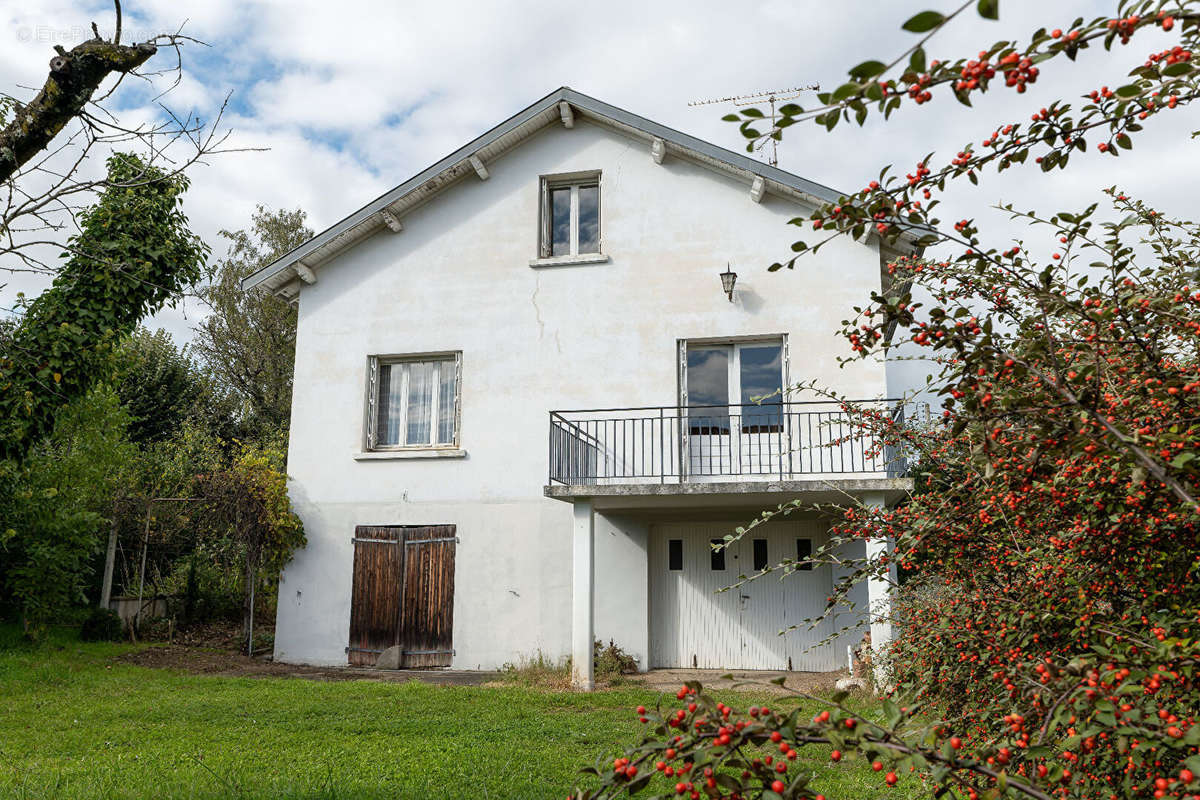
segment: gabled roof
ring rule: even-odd
[[[664,153],[701,163],[716,170],[741,177],[759,196],[766,191],[816,206],[839,199],[840,192],[756,160],[677,131],[563,86],[551,93],[393,189],[380,196],[242,281],[244,290],[258,286],[291,299],[299,291],[299,280],[314,281],[313,269],[383,227],[400,228],[402,215],[468,174],[476,174],[483,166],[547,125],[557,123],[571,126],[576,115],[646,141],[657,160]]]

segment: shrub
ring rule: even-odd
[[[910,62],[889,76],[888,57],[852,68],[850,80],[807,112],[794,104],[767,134],[753,126],[763,112],[750,108],[730,117],[750,139],[774,135],[803,118],[832,127],[853,113],[861,124],[871,104],[887,115],[909,98],[920,104],[950,93],[963,103],[1001,82],[1019,91],[1055,58],[1147,39],[1140,31],[1175,32],[1179,45],[1150,55],[1113,91],[1098,87],[1083,104],[1049,101],[1031,119],[997,126],[979,148],[967,143],[949,163],[928,156],[905,178],[887,168],[864,189],[818,209],[808,219],[821,241],[793,244],[795,254],[809,253],[839,235],[913,236],[920,246],[939,245],[939,261],[901,255],[887,263],[884,286],[848,315],[841,332],[856,360],[874,360],[898,348],[932,366],[928,390],[943,398],[941,424],[909,428],[845,403],[880,446],[913,454],[921,489],[898,508],[850,507],[831,529],[828,554],[847,542],[894,541],[896,549],[862,561],[828,602],[832,610],[853,582],[909,572],[898,604],[888,692],[880,714],[861,720],[835,702],[815,718],[725,707],[686,685],[674,711],[637,709],[646,730],[641,742],[602,769],[603,786],[578,798],[618,797],[641,789],[660,771],[666,776],[658,797],[819,798],[810,770],[795,770],[791,753],[815,745],[866,755],[889,786],[910,769],[919,772],[931,796],[962,798],[1200,798],[1200,420],[1200,224],[1167,216],[1111,186],[1111,210],[1006,211],[1054,242],[990,241],[973,218],[944,227],[933,214],[947,181],[1036,163],[1046,173],[1093,148],[1109,158],[1129,149],[1143,119],[1200,99],[1193,52],[1200,52],[1200,1],[1164,2],[1120,2],[1115,15],[1034,32],[1028,44],[1002,40],[973,58],[926,61],[922,44],[909,48]],[[927,33],[956,16],[925,10],[904,24],[908,32]],[[995,19],[996,1],[961,4]],[[773,772],[757,746],[777,745]],[[738,533],[796,506],[786,503]]]
[[[94,608],[84,621],[80,631],[80,639],[86,642],[101,642],[118,641],[122,639],[124,634],[124,624],[120,617],[115,611],[105,608]]]
[[[623,675],[637,672],[637,662],[634,656],[625,652],[611,640],[607,646],[597,639],[594,644],[594,667],[596,677],[608,679]]]

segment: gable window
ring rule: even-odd
[[[541,193],[539,257],[544,259],[599,255],[601,251],[600,202],[600,173],[595,172],[560,176],[549,176],[541,178]]]
[[[414,356],[375,356],[370,359],[370,385],[368,391],[367,444],[369,450],[452,448],[458,445],[459,421],[461,353]]]

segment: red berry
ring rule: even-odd
[[[776,793],[782,793],[786,788],[784,783],[779,780],[775,780],[771,786],[772,790]]]
[[[894,786],[897,782],[898,779],[897,776],[894,772],[888,772],[885,777],[885,781],[888,786]]]
[[[841,752],[838,750],[833,750],[830,755],[831,761],[837,762],[841,760],[842,756]]]

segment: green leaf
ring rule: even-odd
[[[742,111],[743,116],[753,118],[763,118],[764,116],[763,112],[757,108],[751,107],[752,108],[747,108]]]
[[[874,77],[882,73],[885,69],[886,65],[882,62],[875,60],[868,60],[857,65],[849,70],[849,75],[857,81],[863,81]]]
[[[647,771],[641,775],[635,780],[627,785],[626,792],[631,795],[639,792],[647,786],[656,773],[652,771]]]
[[[998,0],[979,0],[977,6],[977,10],[980,16],[986,19],[997,20],[999,16],[998,9]]]
[[[833,93],[833,100],[835,103],[857,94],[861,88],[860,83],[850,82],[842,85]]]
[[[919,13],[913,16],[902,25],[902,29],[914,33],[923,33],[931,30],[942,24],[946,19],[944,15],[936,11],[928,10]]]
[[[922,47],[918,47],[913,53],[910,58],[909,69],[917,73],[925,73],[927,66],[926,53]]]
[[[1186,62],[1181,62],[1167,66],[1162,70],[1161,74],[1165,76],[1173,77],[1187,74],[1193,71],[1194,67],[1190,64]]]
[[[894,729],[903,717],[902,713],[895,703],[889,699],[885,698],[882,703],[888,727]]]
[[[740,117],[736,114],[727,114],[720,118],[724,121],[731,122],[740,122]]]
[[[1115,92],[1119,97],[1128,98],[1136,97],[1142,93],[1142,89],[1137,84],[1130,84],[1119,87]]]

